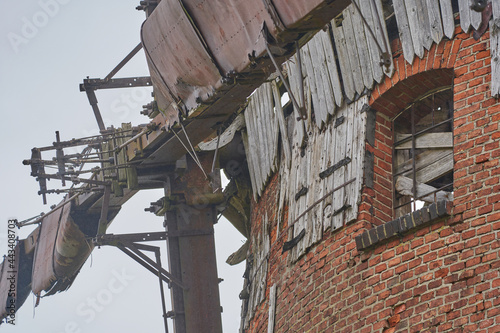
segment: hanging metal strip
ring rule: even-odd
[[[276,60],[272,54],[271,50],[270,50],[268,42],[266,40],[265,46],[268,54],[284,85],[286,89],[295,108],[297,109],[301,116],[301,118],[299,119],[306,120],[307,118],[307,114],[304,107],[300,107],[296,100],[294,95],[291,90],[291,89],[282,72],[281,69],[277,63]],[[300,53],[300,50],[296,51]],[[299,62],[299,66],[301,67],[301,65]],[[302,82],[302,77],[301,80]]]

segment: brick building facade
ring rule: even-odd
[[[373,163],[364,169],[364,181],[356,219],[337,229],[325,230],[321,239],[305,251],[296,261],[289,258],[290,252],[283,250],[284,243],[292,238],[287,231],[289,204],[282,213],[278,209],[280,197],[280,173],[275,171],[259,199],[251,203],[252,234],[257,235],[268,231],[270,247],[267,258],[267,273],[263,300],[258,305],[244,332],[500,332],[500,198],[499,135],[500,103],[491,94],[491,62],[499,59],[491,56],[489,31],[477,40],[457,26],[454,37],[435,44],[411,65],[404,60],[400,38],[390,41],[395,71],[393,77],[386,77],[369,92],[369,106],[375,111],[374,140],[366,143],[367,156],[373,155]],[[399,217],[394,216],[393,155],[393,119],[407,106],[428,92],[443,87],[453,87],[453,201],[439,201]],[[262,227],[263,220],[268,220],[267,228]],[[367,173],[373,174],[367,182]]]

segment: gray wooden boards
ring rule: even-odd
[[[482,20],[481,13],[476,11],[471,8],[471,0],[458,0],[460,17],[460,25],[463,31],[467,33],[472,27],[477,30]]]
[[[381,53],[376,43],[381,47],[383,52],[388,51],[389,55],[391,50],[385,50],[385,45],[389,45],[387,31],[383,15],[382,4],[380,0],[374,0],[375,6],[373,6],[372,0],[358,0],[356,1],[370,29],[368,29],[361,16],[353,5],[348,6],[342,13],[340,17],[332,21],[332,31],[338,56],[344,88],[346,96],[349,100],[354,100],[356,92],[360,96],[365,88],[372,89],[375,82],[380,83],[384,76],[384,71],[387,76],[392,76],[394,69],[391,58],[391,66],[387,68],[381,66]],[[371,33],[370,28],[376,38],[376,42]],[[377,24],[380,19],[381,25]]]
[[[413,63],[415,55],[422,59],[425,49],[429,50],[433,43],[439,43],[443,37],[453,38],[454,30],[454,18],[452,8],[451,0],[394,0],[393,4],[404,56],[407,62]]]
[[[309,247],[320,240],[327,229],[334,230],[341,227],[345,223],[356,219],[361,192],[366,130],[366,112],[362,111],[367,100],[366,96],[349,105],[345,104],[337,110],[336,116],[338,121],[333,121],[322,130],[315,126],[309,126],[308,131],[308,143],[305,148],[297,149],[297,138],[293,137],[292,148],[293,146],[291,166],[289,170],[285,167],[285,163],[281,163],[280,172],[281,192],[286,191],[286,199],[288,203],[288,226],[294,225],[289,230],[288,241],[297,238],[305,229],[305,234],[291,250],[290,259],[294,261],[304,254]],[[334,188],[338,188],[333,194],[329,194]]]
[[[274,109],[274,98],[271,83],[263,83],[249,98],[249,103],[244,112],[247,133],[243,132],[243,142],[245,146],[254,197],[260,196],[269,177],[276,169],[278,162],[278,136],[279,132],[278,121]]]
[[[333,115],[335,111],[343,102],[343,90],[348,100],[353,101],[367,89],[372,89],[375,83],[379,83],[384,79],[384,74],[390,77],[394,72],[394,67],[391,58],[391,65],[386,68],[381,65],[381,53],[377,45],[384,49],[385,45],[389,45],[387,30],[384,19],[381,0],[356,0],[370,29],[366,25],[358,12],[353,5],[348,6],[342,13],[341,17],[332,21],[332,30],[326,29],[317,33],[308,43],[301,48],[302,70],[302,78],[298,66],[298,60],[296,55],[285,64],[292,92],[299,101],[301,84],[305,92],[305,99],[304,104],[309,114],[314,113],[315,124],[320,127],[327,121],[328,115]],[[336,54],[338,58],[340,69],[336,65]],[[369,30],[376,36],[375,40]]]
[[[500,96],[500,1],[492,1],[493,19],[489,24],[490,28],[490,42],[491,58],[492,76],[491,95],[497,98]]]
[[[246,281],[246,286],[248,294],[247,312],[242,324],[247,328],[249,322],[254,315],[256,307],[266,298],[266,289],[268,265],[268,257],[270,246],[270,242],[268,229],[269,223],[267,212],[260,223],[260,231],[252,236],[251,248],[251,252],[253,255],[247,257],[250,261],[247,267],[250,267]]]

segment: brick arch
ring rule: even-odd
[[[415,74],[396,84],[388,89],[375,100],[371,103],[371,107],[391,119],[395,116],[402,110],[414,101],[419,97],[437,88],[445,86],[451,86],[453,83],[453,79],[454,73],[453,69],[438,69]]]
[[[462,73],[455,74],[455,68],[459,67],[463,65],[464,59],[460,57],[459,52],[461,50],[463,39],[467,36],[457,28],[456,37],[452,40],[444,40],[438,44],[434,44],[429,51],[426,50],[422,59],[415,56],[413,64],[409,64],[404,58],[402,52],[399,40],[394,41],[392,47],[394,60],[394,64],[396,71],[391,78],[385,77],[383,81],[374,87],[369,103],[376,111],[384,113],[390,120],[400,111],[420,96],[434,89],[444,86],[451,86],[454,82],[455,76],[459,76]]]

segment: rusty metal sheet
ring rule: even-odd
[[[208,96],[212,95],[214,90],[221,84],[221,76],[211,57],[181,4],[179,0],[164,0],[157,7],[149,18],[145,21],[141,30],[141,36],[144,48],[150,68],[154,74],[157,89],[159,79],[163,84],[162,89],[169,92],[162,97],[168,99],[180,99],[188,110],[196,107],[198,98],[204,99]]]
[[[66,217],[63,213],[55,246],[54,257],[54,265],[55,275],[59,277],[71,277],[79,270],[90,254],[93,248],[92,244],[86,241],[86,236],[73,221],[69,213]]]
[[[272,35],[276,35],[276,26],[263,1],[231,0],[208,1],[204,0],[183,0],[184,5],[206,42],[210,51],[223,74],[227,75],[233,71],[237,73],[243,71],[249,64],[248,54],[254,54],[259,55],[265,51],[265,37],[261,34],[264,22]]]
[[[290,27],[297,23],[297,22],[301,20],[313,10],[324,2],[323,0],[310,0],[306,1],[300,0],[272,0],[272,4],[274,5],[279,16],[283,23],[286,27]]]
[[[170,130],[179,112],[169,101],[172,93],[183,102],[179,105],[189,115],[184,124],[194,146],[214,132],[213,126],[224,121],[243,104],[252,91],[265,81],[275,69],[266,53],[259,43],[264,39],[254,40],[256,54],[247,51],[249,44],[265,22],[271,35],[279,44],[275,51],[280,56],[277,60],[280,64],[295,52],[295,41],[299,40],[299,44],[305,43],[312,35],[345,9],[351,0],[320,1],[286,0],[260,0],[256,1],[230,0],[212,1],[208,7],[203,0],[184,0],[186,13],[178,0],[163,0],[143,25],[142,37],[152,76],[155,90],[155,98],[165,118],[165,129]],[[142,140],[140,149],[145,153],[135,157],[128,150],[129,160],[144,159],[143,164],[152,163],[173,163],[187,152],[171,132],[164,135],[153,136],[147,143]],[[210,6],[222,7],[225,2],[229,8],[221,12],[247,10],[253,12],[251,7],[260,8],[259,19],[248,25],[239,23],[239,27],[245,26],[245,37],[241,32],[237,34],[240,40],[221,45],[221,38],[228,37],[228,31],[238,31],[237,18],[250,18],[249,13],[238,13],[232,16],[223,16]],[[234,81],[227,81],[227,85],[222,84],[219,76],[218,82],[213,82],[216,78],[214,60],[222,73],[233,66],[238,69],[234,76]],[[186,64],[189,60],[191,64],[198,65],[199,61],[205,61],[207,77],[199,77],[199,81],[186,79],[192,77],[191,66]],[[180,21],[185,21],[187,11],[194,24],[183,24],[188,31],[178,31]],[[172,89],[179,89],[182,84],[191,89],[192,95],[186,94],[182,96]],[[207,55],[201,57],[192,55],[194,48],[206,47]],[[183,49],[178,47],[185,44],[188,34],[195,44]],[[209,94],[193,94],[200,91],[207,91],[207,87],[214,88]],[[155,48],[155,57],[148,56],[149,48]],[[223,51],[217,50],[218,44],[227,49]],[[169,13],[170,7],[177,8],[176,12]],[[209,12],[213,17],[202,15]],[[208,54],[218,55],[212,59]],[[215,31],[219,26],[224,31]],[[248,53],[252,54],[252,59],[248,58]],[[194,26],[198,27],[197,31],[192,30]],[[238,59],[241,54],[245,58]],[[199,90],[193,85],[199,85]],[[203,10],[199,10],[201,3]]]
[[[3,306],[0,306],[0,319],[6,318],[9,314],[10,309],[9,309],[12,299],[9,295],[9,291],[11,288],[11,283],[9,279],[9,275],[10,275],[9,271],[13,271],[9,267],[8,259],[6,257],[1,265],[0,270],[0,304]],[[14,279],[17,279],[17,274],[14,274]],[[14,303],[14,309],[16,309],[16,305]]]
[[[63,209],[61,209],[54,213],[53,213],[42,220],[40,229],[40,233],[36,248],[35,249],[33,269],[32,276],[32,289],[33,293],[38,294],[43,290],[48,290],[56,280],[54,273],[52,260],[53,256],[53,249],[57,234],[60,219]]]
[[[310,0],[306,1],[302,0],[266,0],[272,2],[281,20],[287,29],[294,29],[298,28],[302,30],[314,29],[311,27],[319,28],[327,23],[338,14],[339,10],[347,7],[352,2],[349,0],[332,0],[328,1],[320,0]]]
[[[67,204],[62,209],[57,212],[52,214],[42,221],[40,235],[36,247],[33,267],[32,280],[32,289],[33,293],[38,294],[45,290],[49,296],[58,291],[66,290],[71,284],[74,278],[83,264],[91,253],[93,246],[86,241],[86,236],[78,227],[74,222],[70,215],[72,204]]]
[[[23,241],[22,241],[15,246],[15,259],[11,264],[7,258],[2,262],[0,270],[0,320],[6,318],[12,314],[11,309],[17,312],[24,303],[28,296],[31,290],[31,272],[33,260],[32,254],[26,254]],[[12,287],[11,281],[15,281],[15,290]],[[13,297],[15,297],[15,305],[11,306]],[[16,295],[8,295],[13,292]]]

